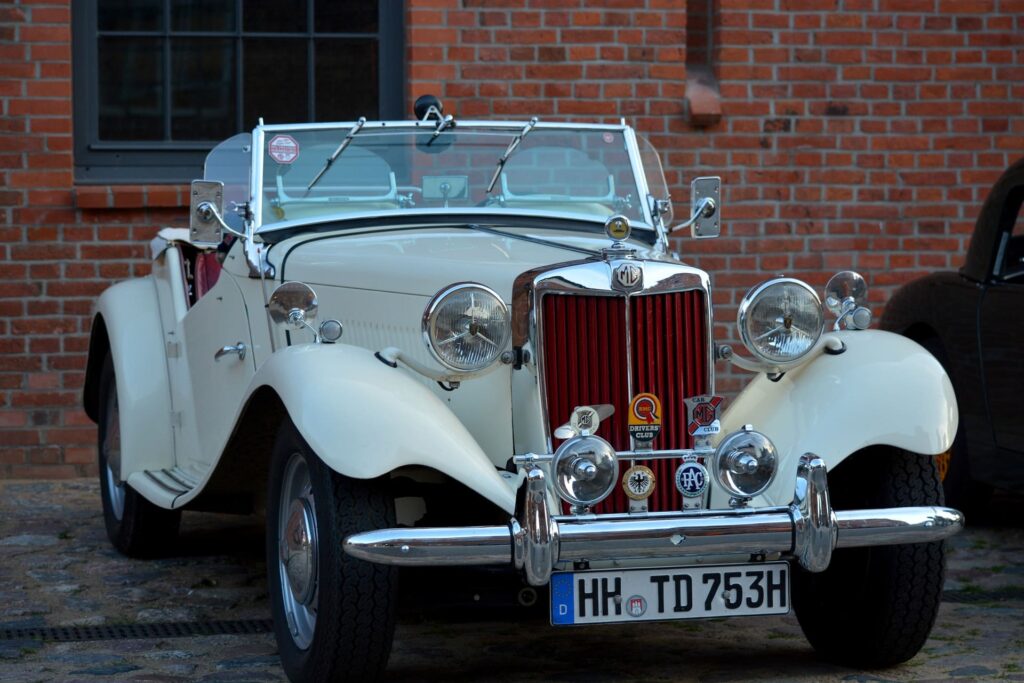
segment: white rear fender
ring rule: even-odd
[[[267,385],[277,392],[295,426],[312,449],[329,467],[346,476],[362,479],[376,478],[403,466],[425,466],[448,475],[511,514],[514,510],[516,478],[505,479],[458,419],[437,396],[405,370],[384,365],[370,350],[342,344],[313,344],[283,348],[274,353],[257,372],[247,394]]]
[[[951,447],[958,425],[957,403],[950,381],[940,364],[918,344],[901,336],[879,330],[835,333],[847,346],[840,355],[823,354],[773,383],[765,374],[758,374],[722,415],[722,437],[749,424],[772,439],[782,459],[779,474],[760,502],[787,505],[791,500],[798,457],[807,451],[822,457],[830,471],[850,455],[871,445],[888,445],[916,453],[937,454]]]
[[[122,463],[121,472],[126,478],[129,473],[145,470],[170,468],[174,463],[174,444],[170,420],[172,408],[165,356],[165,347],[155,282],[151,276],[122,282],[105,290],[97,301],[96,314],[101,317],[106,330],[115,373],[120,421]],[[102,354],[102,349],[91,349],[90,354]]]

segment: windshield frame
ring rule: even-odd
[[[472,223],[473,216],[494,215],[496,211],[484,207],[468,209],[439,208],[405,209],[399,212],[392,210],[354,213],[341,211],[335,214],[273,222],[263,226],[263,199],[264,147],[270,134],[317,130],[338,130],[339,142],[356,123],[352,122],[326,122],[321,123],[260,125],[252,130],[252,155],[250,189],[250,207],[252,212],[254,234],[267,234],[282,231],[293,231],[302,226],[311,226],[326,223],[344,223],[351,220],[363,221],[374,216],[391,219],[407,216],[411,219],[427,216],[450,215]],[[634,182],[639,193],[638,202],[643,221],[629,220],[633,226],[657,235],[658,225],[650,207],[648,197],[650,193],[635,132],[626,123],[610,124],[558,122],[537,122],[536,129],[619,132],[623,135]],[[534,217],[544,216],[603,225],[606,219],[590,214],[570,212],[507,208],[501,210],[500,215]],[[448,130],[473,129],[508,132],[511,138],[521,133],[526,121],[510,121],[456,120],[456,125]],[[368,121],[361,127],[364,131],[393,129],[398,131],[433,130],[438,126],[436,121]]]

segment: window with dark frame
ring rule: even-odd
[[[403,118],[403,3],[399,0],[361,0],[357,2],[317,0],[75,0],[73,22],[76,182],[177,182],[191,180],[201,169],[206,152],[222,139],[254,127],[261,116],[266,123],[349,120],[357,118]]]

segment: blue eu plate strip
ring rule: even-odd
[[[572,573],[554,573],[551,578],[550,584],[551,606],[551,624],[556,625],[570,625],[574,623],[574,582]]]

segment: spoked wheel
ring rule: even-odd
[[[99,387],[100,395],[98,429],[98,464],[102,503],[106,530],[111,543],[123,554],[134,557],[152,557],[166,552],[172,545],[176,537],[180,521],[180,511],[162,509],[148,501],[121,479],[122,461],[120,413],[112,360],[109,353],[104,362]]]
[[[369,563],[347,556],[342,549],[343,538],[358,531],[392,527],[396,525],[394,502],[382,482],[350,479],[334,472],[309,448],[290,421],[285,419],[276,440],[269,473],[267,512],[267,573],[275,633],[284,670],[292,681],[365,681],[380,678],[387,664],[393,637],[397,596],[397,570],[393,567]]]

